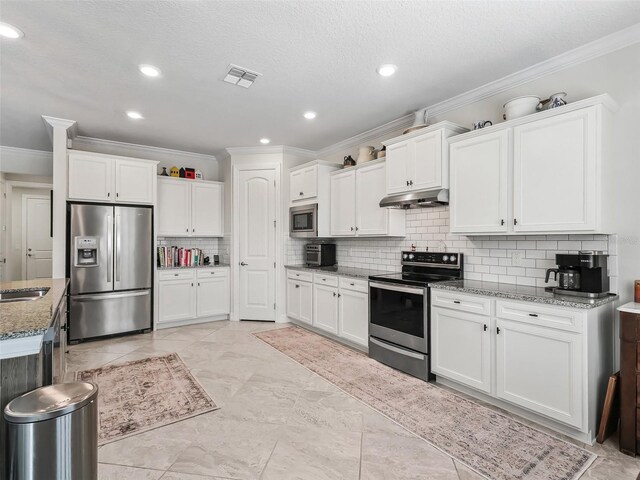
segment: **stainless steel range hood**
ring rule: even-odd
[[[446,205],[449,203],[449,193],[448,189],[443,189],[439,190],[413,192],[395,195],[385,196],[380,202],[379,206],[385,208],[397,208],[401,209],[422,208],[428,208]]]

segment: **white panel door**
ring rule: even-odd
[[[113,179],[114,165],[114,159],[88,153],[70,152],[68,158],[69,175],[68,196],[70,199],[109,202],[115,201],[114,183]]]
[[[195,182],[191,184],[191,234],[194,236],[216,236],[220,237],[224,235],[223,210],[223,204],[224,200],[222,184],[199,183]]]
[[[52,274],[52,239],[50,235],[50,223],[51,213],[49,196],[23,195],[23,200],[24,224],[23,228],[25,252],[24,279],[29,280],[39,278],[51,278]]]
[[[184,279],[179,280],[160,281],[158,284],[159,308],[158,323],[164,323],[194,318],[196,315],[196,290],[194,286],[194,280],[190,279],[184,280]]]
[[[306,323],[310,325],[313,323],[313,284],[310,282],[299,282],[300,300],[300,307],[298,320],[302,322]]]
[[[339,328],[338,335],[357,344],[364,346],[368,346],[368,313],[369,309],[368,300],[368,294],[365,293],[341,289],[339,295]]]
[[[289,279],[287,281],[287,299],[286,308],[287,316],[292,319],[299,320],[300,316],[301,300],[301,293],[300,286],[301,282],[299,280]]]
[[[220,315],[228,315],[230,312],[230,292],[229,277],[225,275],[215,276],[207,278],[201,278],[197,279],[197,302],[196,311],[197,317]]]
[[[379,207],[379,202],[385,196],[386,188],[386,164],[384,162],[368,167],[363,167],[356,170],[356,195],[355,206],[357,215],[356,224],[356,231],[358,236],[373,235],[387,235],[389,228],[389,209]]]
[[[514,127],[514,231],[588,231],[596,229],[597,214],[596,210],[597,190],[597,131],[596,108],[592,107]]]
[[[507,232],[509,228],[508,207],[509,197],[508,193],[509,131],[504,130],[492,133],[478,136],[450,144],[450,232],[461,233]]]
[[[239,318],[249,320],[275,320],[275,237],[276,233],[275,222],[276,218],[275,201],[275,169],[239,171],[239,205],[239,257],[240,261],[239,282]]]
[[[331,236],[354,236],[356,232],[356,175],[354,170],[348,170],[335,175],[332,175],[330,179],[331,195],[330,205],[331,210],[330,221],[330,230]]]
[[[413,172],[413,143],[407,142],[387,146],[386,153],[387,176],[386,187],[387,194],[391,194],[404,192],[410,189],[409,184],[409,179]]]
[[[153,163],[131,160],[115,159],[115,178],[116,202],[130,203],[153,204],[154,198],[153,199],[154,183],[156,180],[156,165]]]
[[[0,281],[6,280],[6,239],[7,219],[6,204],[7,204],[5,196],[6,192],[6,187],[4,182],[0,180]]]
[[[318,328],[334,334],[338,334],[338,290],[336,287],[314,284],[313,293],[314,310],[313,319],[313,325]]]
[[[290,199],[293,203],[293,201],[302,200],[304,197],[304,169],[300,169],[290,173]]]
[[[583,427],[582,410],[583,389],[582,350],[582,334],[529,325],[514,321],[498,319],[497,324],[499,331],[497,335],[497,397],[578,428]]]
[[[169,236],[189,236],[191,233],[191,227],[190,223],[191,219],[190,213],[191,195],[190,184],[186,181],[158,178],[157,206],[157,234],[160,236],[164,235]]]
[[[435,131],[431,133],[414,139],[414,150],[413,174],[410,179],[411,189],[416,190],[439,188],[442,184],[442,131]]]
[[[302,198],[305,199],[312,198],[317,196],[317,187],[318,169],[317,165],[313,165],[315,166],[308,167],[302,170],[302,191],[303,193]]]
[[[436,307],[431,307],[431,315],[431,368],[437,374],[487,393],[491,392],[491,332],[490,317]]]

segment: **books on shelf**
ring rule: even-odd
[[[202,250],[197,248],[188,248],[173,246],[164,246],[160,247],[157,247],[157,267],[186,267],[203,265],[204,261],[204,256]]]

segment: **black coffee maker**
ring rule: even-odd
[[[600,298],[608,295],[609,287],[609,279],[607,269],[607,255],[602,252],[592,251],[581,251],[577,254],[556,254],[557,268],[547,270],[545,282],[548,282],[552,272],[558,283],[558,287],[549,287],[546,289],[561,295],[571,295],[592,298]]]

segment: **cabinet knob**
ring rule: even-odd
[[[354,227],[350,227],[350,230],[353,231],[354,231]]]
[[[180,274],[175,273],[174,276],[176,276],[176,277]]]
[[[188,227],[186,230],[187,234],[189,231]]]
[[[333,294],[334,297],[337,295],[334,291]]]
[[[108,192],[107,195],[107,197],[110,197],[110,192]]]
[[[192,288],[194,285],[193,281],[191,284]]]
[[[356,226],[355,229],[357,231],[359,231],[359,227]]]
[[[297,284],[296,283],[295,288],[298,288],[301,287]]]
[[[413,185],[413,181],[411,179],[409,182],[410,187],[411,186]]]
[[[116,197],[119,197],[119,193],[116,193]]]
[[[200,282],[198,282],[198,286],[200,286]]]
[[[192,232],[195,232],[195,229],[193,227]]]
[[[501,224],[503,227],[505,223],[504,219],[501,219],[500,225]]]
[[[497,327],[497,334],[500,334],[500,329],[501,328]]]
[[[355,286],[355,283],[350,283],[350,286]]]
[[[299,195],[302,196],[303,196],[303,192],[299,192]]]
[[[339,292],[337,296],[338,296],[340,299],[341,295]]]
[[[408,179],[406,182],[406,186],[409,186],[409,182]]]
[[[487,331],[488,328],[486,324],[484,324],[483,327],[483,331]]]
[[[518,223],[517,219],[514,218],[513,223],[515,225],[519,224]]]

